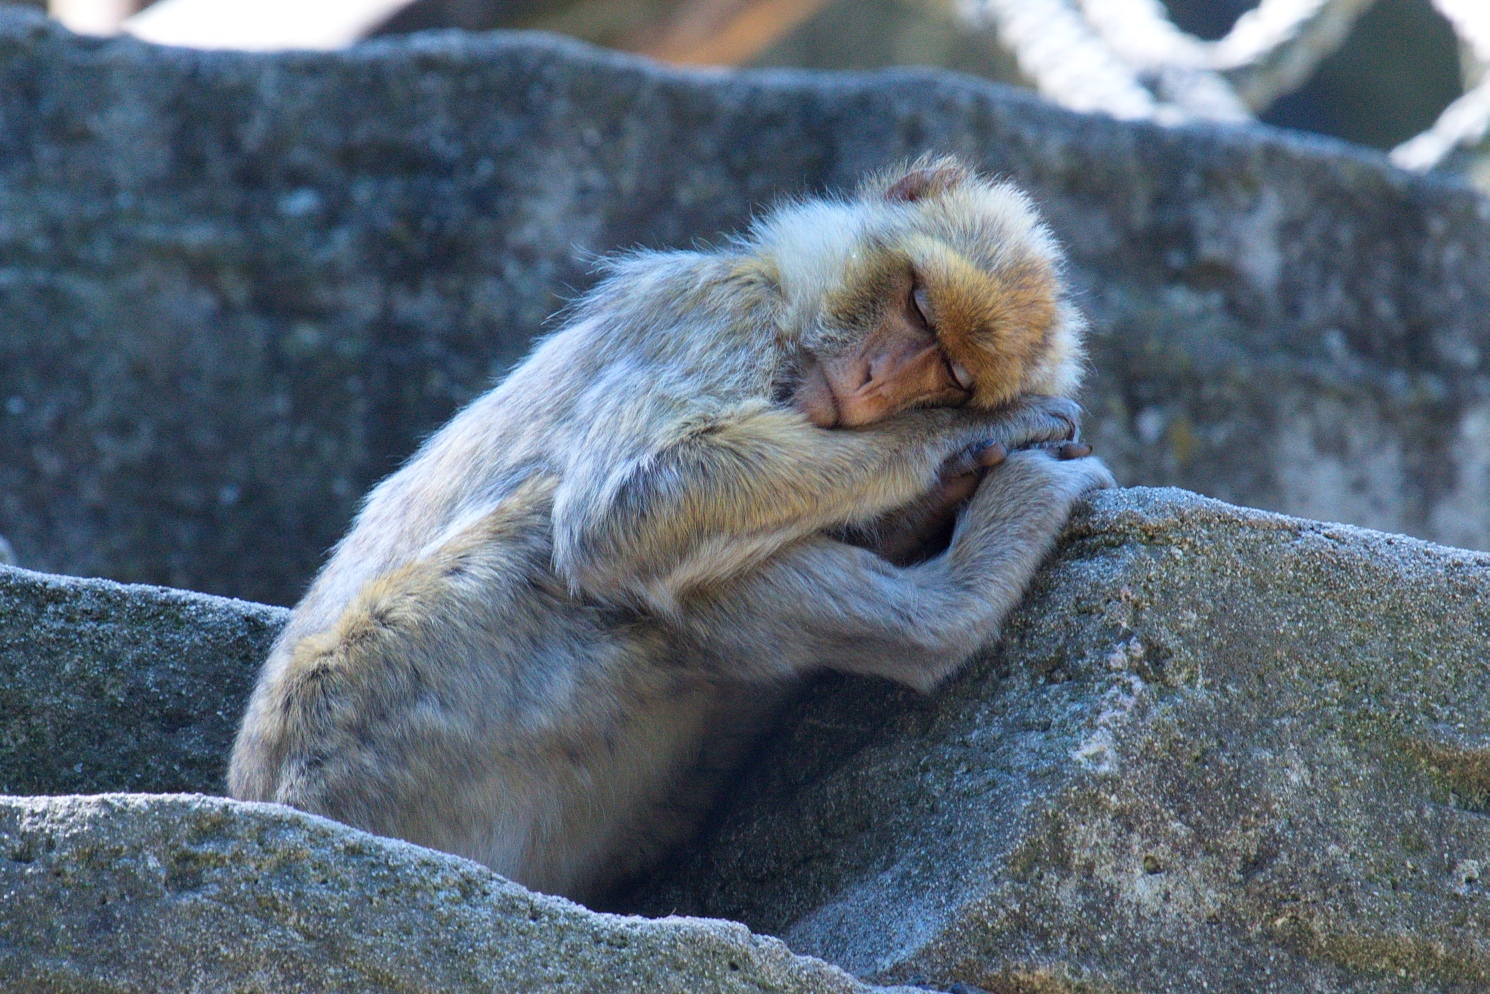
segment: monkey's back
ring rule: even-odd
[[[626,875],[695,824],[700,770],[720,769],[754,731],[753,695],[723,691],[688,664],[699,648],[678,644],[675,634],[630,608],[586,598],[554,571],[553,501],[567,474],[583,477],[589,446],[648,445],[645,422],[657,407],[678,403],[676,355],[628,348],[625,335],[602,344],[594,321],[580,322],[546,341],[500,385],[475,401],[427,441],[403,468],[378,485],[283,631],[263,669],[234,748],[228,786],[235,798],[283,802],[371,830],[476,859],[529,886],[579,897]],[[715,392],[750,392],[761,374],[745,369],[743,386],[720,385]],[[634,391],[619,394],[618,378]]]

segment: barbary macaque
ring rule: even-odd
[[[531,888],[591,900],[632,877],[692,830],[715,771],[758,726],[757,690],[821,668],[882,676],[928,692],[993,638],[1081,494],[1113,482],[1103,464],[1072,447],[1083,323],[1064,293],[1057,247],[1022,194],[946,160],[931,160],[867,182],[854,198],[806,200],[776,209],[717,251],[637,252],[617,259],[568,320],[499,385],[464,409],[369,495],[355,523],[296,609],[263,668],[234,747],[228,782],[233,797],[283,802],[370,830],[472,858]],[[943,518],[968,495],[945,551],[901,567],[876,552],[875,525],[929,500]]]

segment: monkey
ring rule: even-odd
[[[1067,449],[1075,432],[1083,324],[1064,287],[1056,244],[1021,193],[943,158],[868,179],[854,196],[801,199],[772,210],[718,249],[634,252],[609,260],[602,279],[502,382],[458,413],[392,475],[375,486],[273,646],[252,693],[229,760],[228,790],[235,799],[282,802],[372,831],[471,858],[527,887],[593,903],[640,874],[690,833],[707,804],[711,773],[728,767],[764,720],[765,691],[822,668],[886,678],[928,693],[994,637],[1082,493],[1114,483],[1101,460]],[[957,513],[946,550],[906,566],[837,533],[893,517],[962,479],[934,516]]]

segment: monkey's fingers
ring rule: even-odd
[[[1080,406],[1067,398],[1028,395],[1020,398],[1003,408],[985,438],[1002,442],[1009,451],[1037,446],[1043,446],[1078,440],[1080,431]]]
[[[976,463],[981,468],[988,469],[999,465],[1007,459],[1008,451],[1002,443],[991,443],[979,448],[975,454]]]
[[[963,476],[980,475],[983,470],[1000,464],[1007,458],[1008,450],[1002,443],[986,441],[966,448],[950,459],[941,467],[940,476],[944,481]]]
[[[1068,441],[1056,447],[1056,455],[1063,460],[1068,460],[1090,456],[1093,450],[1091,445],[1082,442]]]

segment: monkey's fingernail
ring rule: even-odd
[[[977,465],[987,468],[999,465],[1007,459],[1008,451],[1002,443],[991,443],[980,449],[976,454]]]
[[[954,377],[960,386],[965,390],[971,390],[973,385],[973,377],[965,367],[958,363],[952,363],[951,367]]]
[[[1058,447],[1058,454],[1061,459],[1072,459],[1084,457],[1090,455],[1093,450],[1089,444],[1076,442],[1067,442]]]

